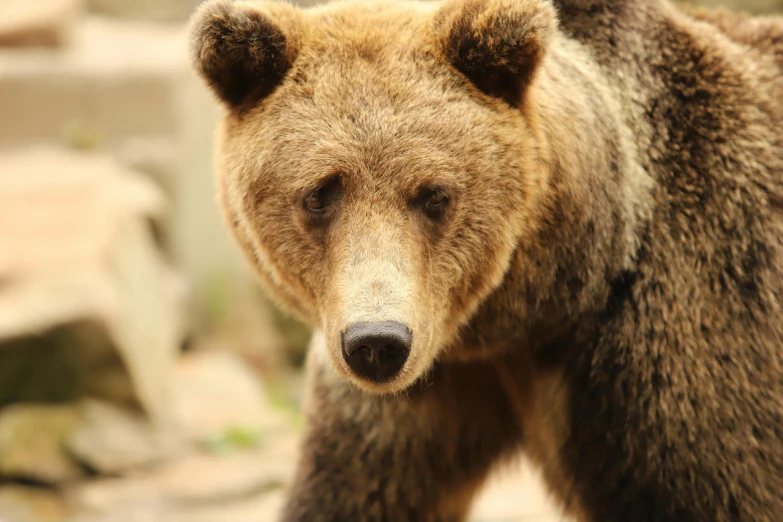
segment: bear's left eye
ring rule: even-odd
[[[443,205],[447,202],[447,198],[444,192],[440,190],[435,190],[430,193],[427,198],[425,202],[425,207],[432,209],[439,207]]]
[[[306,197],[305,204],[307,209],[313,212],[323,212],[326,208],[326,204],[323,198],[319,189],[312,192]]]
[[[423,212],[431,219],[436,219],[440,218],[449,202],[448,194],[444,190],[437,188],[423,190],[419,199]]]

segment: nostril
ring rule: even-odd
[[[350,325],[342,334],[342,340],[344,348],[349,354],[361,349],[366,350],[391,349],[398,350],[410,350],[412,342],[412,332],[404,324],[394,321],[385,321],[381,322],[361,322]]]
[[[351,324],[342,334],[342,345],[343,357],[353,371],[361,377],[377,382],[382,382],[391,378],[400,371],[408,357],[412,343],[412,332],[403,324],[392,320],[382,322],[363,322]]]

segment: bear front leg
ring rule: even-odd
[[[368,394],[349,384],[332,372],[323,359],[311,352],[308,362],[307,426],[296,478],[283,511],[283,522],[461,522],[466,519],[473,499],[493,465],[520,449],[522,436],[511,407],[491,366],[482,364],[441,365],[424,381],[405,393],[392,397],[381,397]]]

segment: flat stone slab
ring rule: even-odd
[[[173,401],[174,421],[183,436],[194,443],[231,430],[242,430],[259,433],[266,437],[286,432],[290,426],[279,410],[272,407],[259,378],[241,358],[226,350],[188,353],[182,356],[172,377],[171,385]]]
[[[176,454],[181,447],[176,439],[164,431],[155,429],[144,417],[135,412],[120,408],[108,403],[88,399],[82,406],[84,419],[79,428],[73,431],[67,441],[68,449],[73,458],[98,473],[117,476],[160,463]]]
[[[74,480],[83,476],[82,470],[69,458],[64,450],[66,439],[81,421],[81,413],[78,405],[52,406],[18,404],[0,410],[0,477],[32,481],[47,484],[55,484]]]
[[[87,16],[78,25],[68,45],[62,48],[0,48],[0,142],[6,148],[43,141],[66,142],[85,147],[111,146],[131,136],[175,136],[178,131],[180,101],[179,88],[187,81],[195,83],[196,79],[190,69],[185,26],[130,22]],[[14,0],[0,0],[4,2],[25,3]]]
[[[44,47],[62,47],[71,41],[73,31],[83,7],[83,0],[38,0],[30,1],[8,0],[0,0],[0,47],[12,47],[16,48],[33,46]]]
[[[151,226],[165,211],[165,199],[158,189],[145,177],[123,168],[106,155],[79,153],[52,147],[37,147],[0,155],[0,323],[0,358],[4,343],[31,336],[35,338],[55,329],[85,323],[91,325],[93,334],[79,344],[81,350],[92,339],[98,340],[93,348],[117,354],[126,368],[138,402],[152,418],[161,421],[171,418],[168,385],[182,335],[183,304],[177,278],[160,254]],[[8,345],[18,347],[18,341]]]
[[[56,491],[42,488],[9,484],[0,486],[0,522],[61,522],[68,520],[69,510],[66,502]]]

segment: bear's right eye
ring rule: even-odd
[[[341,184],[339,176],[336,176],[329,179],[317,188],[306,194],[303,200],[303,206],[309,216],[314,219],[323,219],[326,215],[331,207],[339,200],[341,193]]]

